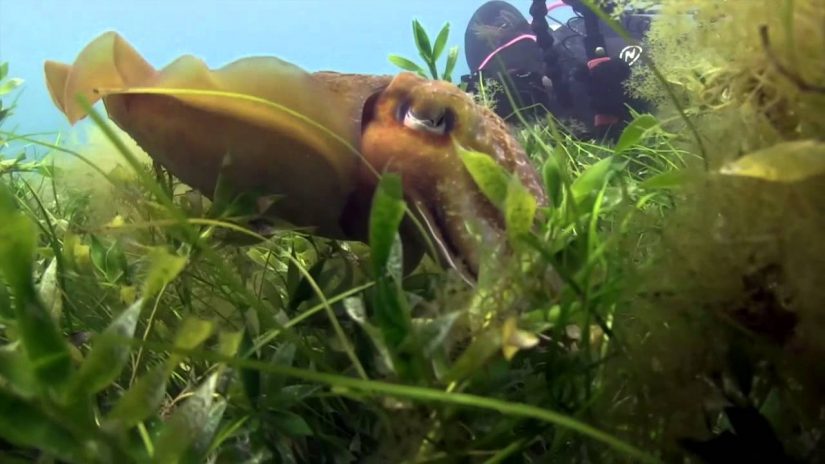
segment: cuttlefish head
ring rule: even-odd
[[[402,73],[395,77],[386,88],[370,97],[365,103],[362,118],[361,150],[368,165],[359,165],[358,186],[370,186],[376,179],[375,172],[395,172],[401,175],[405,193],[415,212],[434,238],[445,259],[459,258],[471,273],[477,272],[484,251],[495,252],[506,243],[502,214],[482,193],[466,169],[458,152],[459,147],[487,154],[508,171],[516,175],[542,205],[546,202],[537,174],[529,163],[524,151],[511,134],[503,120],[490,110],[475,103],[471,97],[454,85],[443,81],[428,80],[411,73]]]

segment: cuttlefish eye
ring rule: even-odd
[[[444,135],[451,129],[452,123],[451,111],[447,108],[442,106],[429,105],[423,108],[416,108],[409,101],[399,106],[398,111],[398,119],[402,122],[404,126],[410,129],[438,135]]]

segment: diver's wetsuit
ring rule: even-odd
[[[530,24],[516,8],[504,1],[495,0],[484,3],[472,16],[465,33],[465,55],[472,74],[461,78],[467,83],[469,92],[479,92],[479,75],[506,85],[516,105],[528,119],[542,116],[549,112],[561,120],[574,120],[587,129],[583,135],[600,139],[614,139],[630,116],[628,105],[639,111],[645,110],[641,102],[631,99],[624,88],[633,65],[638,65],[642,48],[627,43],[605,24],[590,17],[597,25],[597,37],[588,36],[583,16],[578,15],[551,32],[553,39],[552,51],[542,50],[537,43]],[[620,20],[636,41],[641,41],[649,28],[650,15],[625,14]],[[500,93],[495,96],[496,112],[509,121],[514,122],[514,110],[507,95]],[[550,83],[565,86],[570,104],[564,104],[555,97]],[[582,11],[576,0],[565,0],[568,5],[556,3],[550,7],[572,6]],[[546,67],[548,61],[559,67],[556,73],[550,73]],[[595,43],[600,44],[602,55],[587,49]],[[556,83],[544,76],[555,75]]]
[[[543,68],[540,50],[532,33],[531,26],[518,9],[505,1],[495,0],[484,3],[472,16],[465,32],[465,56],[469,66],[475,75],[483,73],[485,80],[489,78],[499,83],[506,84],[510,95],[499,92],[495,94],[496,112],[507,120],[515,117],[514,107],[533,115],[546,112],[551,103],[548,93],[542,82]],[[481,82],[468,76],[463,76],[464,81],[468,84],[467,90],[474,93],[482,92]]]

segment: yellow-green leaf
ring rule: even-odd
[[[512,359],[518,351],[531,348],[537,345],[539,340],[535,334],[522,330],[517,327],[517,317],[511,317],[507,319],[502,327],[502,352],[504,356],[508,361]]]
[[[775,182],[790,183],[797,182],[825,174],[825,144],[812,140],[804,140],[779,143],[770,147],[751,153],[725,165],[719,170],[719,174],[755,178]]]
[[[14,296],[15,317],[22,342],[36,378],[44,388],[53,388],[63,385],[69,378],[72,369],[68,345],[38,295],[33,280],[33,264],[38,234],[34,222],[30,217],[18,211],[13,194],[5,184],[0,183],[0,269]]]
[[[107,387],[118,377],[128,361],[131,348],[126,339],[133,337],[143,305],[143,300],[139,300],[124,311],[93,341],[91,350],[73,379],[70,395],[93,395]]]
[[[529,191],[520,181],[518,177],[513,176],[509,182],[506,196],[505,217],[508,235],[515,246],[520,237],[530,232],[537,207],[537,201]]]
[[[185,257],[171,254],[164,248],[155,248],[149,255],[149,259],[150,263],[143,287],[143,294],[144,298],[157,294],[162,288],[173,280],[184,268],[187,261]]]
[[[392,253],[398,230],[405,213],[401,178],[396,174],[386,173],[381,178],[374,195],[370,216],[369,235],[369,242],[372,254],[373,273],[377,276],[383,275],[389,271],[388,267]]]
[[[637,117],[626,126],[619,139],[614,147],[614,153],[619,154],[639,144],[646,132],[656,126],[659,122],[652,115],[644,114]]]
[[[140,378],[135,383],[120,399],[106,418],[104,425],[105,429],[128,429],[148,417],[154,414],[163,400],[166,390],[166,384],[170,373],[162,363],[155,366]]]
[[[210,413],[212,406],[218,377],[217,373],[213,373],[203,383],[172,415],[161,431],[156,441],[156,450],[155,461],[160,462],[179,462],[184,453],[197,441],[208,441],[214,431],[207,427],[210,423]]]
[[[456,143],[456,151],[475,182],[484,195],[497,206],[503,208],[506,198],[508,189],[509,177],[508,173],[490,156],[484,153],[465,149]]]

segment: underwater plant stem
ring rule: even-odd
[[[343,346],[353,366],[360,377],[365,380],[369,378],[365,370],[355,352],[352,343],[344,332],[329,302],[317,283],[308,272],[295,257],[287,255],[288,259],[296,265],[314,291],[321,300],[325,311],[332,327]]]
[[[322,302],[304,311],[299,315],[291,319],[287,323],[283,325],[283,329],[275,329],[270,331],[266,336],[262,336],[244,355],[247,356],[262,348],[267,344],[274,340],[282,331],[296,326],[308,318],[325,309],[325,304]],[[336,303],[370,288],[375,285],[375,281],[371,281],[367,283],[348,290],[328,299],[326,303],[331,304]]]
[[[499,451],[489,459],[482,464],[500,464],[506,462],[506,460],[517,452],[523,450],[533,439],[522,438],[512,442],[507,446]]]
[[[162,297],[168,285],[164,284],[156,297],[152,310],[146,323],[146,327],[143,334],[142,339],[144,342],[147,340],[153,326],[155,317]],[[139,347],[133,363],[132,374],[129,383],[129,387],[133,386],[137,376],[142,358],[143,352],[143,346]]]

